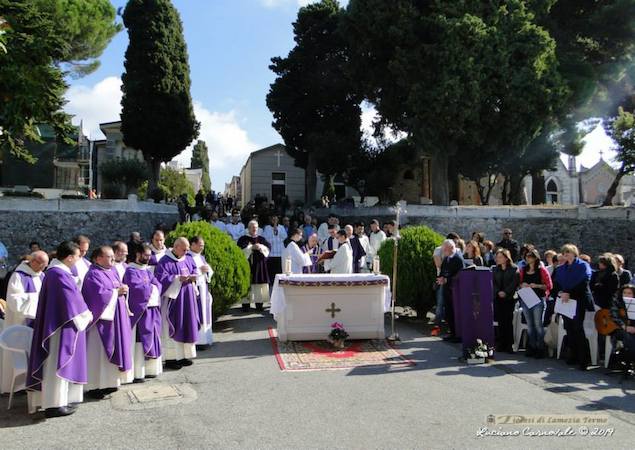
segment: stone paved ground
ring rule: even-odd
[[[412,368],[362,369],[340,371],[285,373],[280,371],[273,356],[266,331],[272,320],[255,314],[243,315],[235,310],[217,323],[215,347],[200,356],[192,367],[166,374],[158,380],[133,387],[137,394],[131,395],[129,386],[124,388],[107,400],[84,403],[75,415],[67,418],[34,421],[25,414],[25,397],[18,397],[12,411],[6,412],[7,397],[0,398],[0,448],[101,448],[284,448],[293,449],[316,448],[556,448],[597,448],[600,444],[616,448],[632,448],[635,429],[635,380],[619,385],[617,377],[605,375],[601,368],[583,374],[557,361],[534,361],[521,357],[485,366],[464,366],[457,361],[458,347],[424,336],[411,325],[399,324],[402,352],[417,363]],[[614,429],[613,437],[477,437],[477,430],[484,426],[488,414],[609,414],[608,427]],[[168,396],[162,401],[139,402],[156,394]],[[522,430],[522,427],[501,426],[501,430]],[[543,426],[536,429],[553,430],[557,428]]]

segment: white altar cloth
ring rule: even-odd
[[[363,274],[305,274],[289,275],[280,274],[276,276],[272,293],[270,311],[277,323],[278,336],[281,341],[294,340],[310,340],[325,339],[330,331],[330,325],[334,322],[342,323],[352,339],[384,339],[384,313],[390,311],[391,302],[390,279],[386,275]]]

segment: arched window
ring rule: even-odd
[[[556,183],[553,179],[551,179],[547,182],[546,189],[546,200],[548,204],[557,204],[559,200],[559,196],[558,187]]]

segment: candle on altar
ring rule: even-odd
[[[284,272],[286,275],[290,275],[292,270],[291,267],[292,267],[291,263],[291,259],[287,257],[285,260],[284,265]]]
[[[373,259],[372,266],[372,270],[373,274],[378,275],[380,272],[380,260],[379,256],[375,256]]]

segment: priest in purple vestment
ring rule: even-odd
[[[81,294],[70,270],[80,257],[79,247],[74,242],[66,241],[57,246],[57,259],[53,260],[49,266],[41,288],[37,311],[33,326],[33,335],[29,357],[26,385],[29,391],[31,410],[33,414],[39,406],[44,409],[46,417],[56,417],[69,415],[75,412],[78,403],[83,401],[83,386],[87,381],[87,370],[86,329],[92,319],[92,315]]]
[[[270,243],[264,238],[258,235],[258,222],[253,220],[248,223],[248,233],[238,239],[237,244],[242,250],[249,262],[251,274],[251,286],[248,298],[243,300],[242,308],[243,312],[249,311],[251,301],[254,301],[257,311],[263,311],[263,304],[269,300],[269,278],[267,264],[267,260],[271,247]]]
[[[303,268],[303,273],[319,273],[319,266],[318,264],[319,254],[318,237],[316,233],[313,233],[309,238],[307,242],[301,247],[301,251],[308,254],[313,265],[306,267]]]
[[[156,229],[152,235],[150,247],[152,251],[152,256],[149,262],[150,269],[153,273],[158,263],[163,257],[168,250],[165,245],[165,236],[162,230]]]
[[[82,284],[91,264],[87,257],[87,254],[90,247],[90,240],[87,236],[83,235],[77,235],[73,240],[78,246],[80,250],[80,258],[71,269],[72,273],[76,280],[81,291]]]
[[[193,260],[186,256],[190,246],[187,238],[181,237],[176,240],[172,249],[167,251],[156,267],[154,274],[162,286],[162,339],[163,353],[166,360],[166,367],[175,370],[192,365],[191,359],[196,357],[196,343],[198,339],[200,325],[198,307],[196,283],[198,272]]]
[[[196,283],[200,326],[199,333],[199,338],[197,342],[197,350],[205,350],[209,348],[213,342],[212,323],[212,306],[213,300],[209,287],[214,271],[207,262],[204,255],[205,241],[201,236],[196,236],[191,239],[191,247],[188,253],[188,257],[192,259],[197,269],[197,279]]]
[[[82,288],[82,295],[94,318],[93,324],[89,327],[87,335],[88,351],[88,382],[85,388],[87,394],[94,398],[102,398],[106,395],[117,390],[121,382],[122,374],[132,369],[132,359],[130,313],[126,299],[128,292],[128,287],[119,280],[117,273],[113,266],[114,262],[114,252],[110,246],[99,246],[91,255],[92,264],[84,280]]]
[[[160,283],[149,269],[148,263],[152,255],[149,244],[143,244],[135,248],[135,260],[128,265],[122,281],[129,289],[128,303],[133,316],[131,317],[132,337],[134,349],[134,359],[133,363],[134,383],[143,382],[145,378],[154,378],[162,372],[161,341],[161,318],[160,299],[162,287]]]

